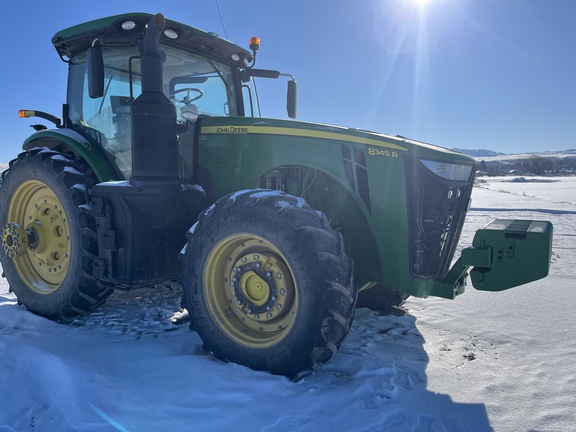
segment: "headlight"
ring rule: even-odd
[[[433,173],[445,179],[457,181],[465,181],[469,180],[472,173],[473,165],[459,164],[454,164],[442,162],[433,161],[421,159],[420,162]]]

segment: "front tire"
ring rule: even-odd
[[[368,308],[374,311],[384,312],[389,311],[392,307],[401,305],[409,296],[409,295],[386,287],[377,283],[376,285],[368,289],[360,291],[358,294],[357,308]]]
[[[205,350],[213,353],[216,357],[245,365],[255,369],[293,377],[302,371],[315,368],[332,357],[349,331],[354,315],[357,292],[353,280],[353,263],[344,250],[342,237],[331,229],[324,215],[311,209],[303,200],[280,192],[259,190],[242,192],[223,198],[200,216],[198,224],[189,231],[187,245],[182,253],[183,271],[180,281],[184,289],[184,305],[190,313],[192,329],[198,332],[204,342]]]
[[[92,275],[92,265],[98,252],[94,220],[85,210],[88,195],[86,190],[88,181],[86,166],[69,155],[48,149],[35,149],[19,155],[2,175],[2,183],[0,187],[0,224],[3,228],[0,258],[5,276],[19,301],[31,311],[54,320],[67,320],[73,316],[91,311],[104,302],[113,290],[100,284]]]

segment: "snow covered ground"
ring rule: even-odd
[[[338,354],[320,369],[297,382],[237,365],[220,362],[202,353],[200,338],[184,325],[176,325],[169,320],[179,303],[179,286],[173,285],[115,294],[102,309],[70,326],[61,325],[36,316],[17,305],[4,280],[0,284],[0,431],[155,431],[168,430],[221,431],[480,431],[574,431],[576,423],[576,288],[576,178],[564,177],[511,182],[511,178],[488,178],[475,190],[461,245],[468,246],[475,230],[497,217],[549,220],[554,223],[554,246],[551,273],[546,279],[501,293],[476,292],[470,285],[464,295],[452,301],[437,299],[409,299],[405,304],[408,314],[383,316],[365,309],[359,309],[353,328]]]

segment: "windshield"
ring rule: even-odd
[[[117,166],[125,178],[129,178],[131,174],[131,128],[130,103],[141,94],[140,67],[140,54],[136,47],[103,47],[105,77],[104,96],[93,100],[88,95],[88,88],[86,72],[86,53],[71,58],[68,91],[69,117],[77,129],[100,143]],[[164,93],[176,105],[178,122],[186,123],[186,116],[181,114],[192,111],[211,116],[237,116],[234,82],[231,68],[217,61],[169,47],[162,47],[166,59],[164,65]]]

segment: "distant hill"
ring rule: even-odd
[[[461,153],[466,154],[476,159],[479,164],[479,172],[490,175],[505,175],[512,172],[529,175],[531,174],[562,175],[574,175],[576,172],[576,152],[574,149],[555,151],[545,151],[513,154],[501,153],[483,149],[452,149]]]
[[[473,157],[479,161],[484,159],[487,161],[505,161],[523,159],[535,156],[550,158],[576,158],[576,149],[572,149],[553,151],[545,150],[537,152],[515,153],[508,153],[496,152],[485,149],[464,149],[454,148],[451,150]]]
[[[499,156],[505,155],[505,153],[490,151],[492,150],[480,149],[465,149],[453,148],[454,151],[465,154],[471,156],[475,158],[498,157]]]

